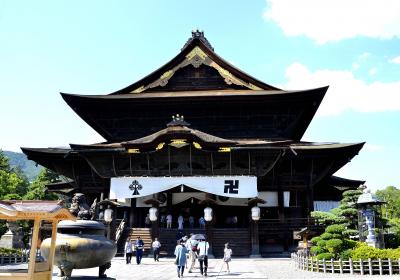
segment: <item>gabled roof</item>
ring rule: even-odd
[[[179,70],[188,66],[191,65],[197,68],[202,65],[206,65],[217,70],[220,75],[224,78],[227,84],[232,84],[241,86],[245,89],[260,90],[280,90],[251,76],[232,65],[215,53],[211,45],[205,37],[203,32],[197,30],[192,32],[192,36],[183,47],[180,53],[164,65],[150,74],[136,82],[118,91],[111,93],[113,95],[148,92],[153,88],[158,87],[164,87],[172,76]]]

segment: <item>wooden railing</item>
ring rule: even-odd
[[[342,274],[346,273],[350,274],[371,275],[377,274],[382,275],[387,275],[400,274],[400,259],[379,259],[375,260],[370,259],[366,260],[355,260],[351,259],[347,260],[332,260],[334,259],[326,260],[324,259],[320,260],[307,256],[302,256],[295,253],[291,253],[291,258],[294,262],[297,269],[323,273],[338,273]]]

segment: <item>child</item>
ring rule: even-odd
[[[224,255],[223,260],[227,267],[227,272],[230,273],[229,264],[229,263],[231,260],[232,253],[232,249],[230,249],[229,243],[226,243],[225,246],[224,251]]]

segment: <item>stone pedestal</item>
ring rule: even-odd
[[[0,242],[0,248],[13,248],[15,249],[24,248],[24,244],[22,240],[23,236],[18,233],[14,233],[10,230],[9,230],[1,237]]]

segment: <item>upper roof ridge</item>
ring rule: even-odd
[[[182,47],[181,51],[185,49],[193,40],[197,39],[201,41],[209,48],[213,51],[214,51],[214,49],[210,43],[204,35],[204,31],[203,30],[195,29],[197,30],[192,30],[192,37],[188,39],[184,46]]]

